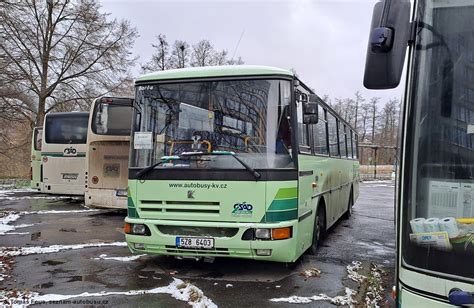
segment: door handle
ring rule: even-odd
[[[474,304],[474,294],[469,292],[466,292],[456,288],[454,288],[450,290],[448,298],[449,298],[449,302],[454,305],[467,305]]]

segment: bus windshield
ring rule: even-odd
[[[137,86],[135,119],[132,146],[132,155],[130,163],[132,167],[145,167],[155,164],[167,156],[173,156],[178,158],[159,165],[156,168],[245,168],[232,156],[234,154],[252,168],[294,168],[290,154],[291,144],[289,103],[291,99],[290,80],[271,80],[259,79],[257,80],[188,82],[144,85]],[[192,152],[211,154],[196,156],[192,159],[180,160],[181,154],[188,154]],[[231,155],[220,155],[226,153]]]
[[[46,143],[53,144],[85,144],[87,139],[88,113],[59,113],[57,114],[51,114],[46,117],[45,128],[45,137]]]
[[[474,87],[474,25],[473,21],[474,5],[468,5],[466,1],[431,1],[425,0],[418,3],[418,25],[412,75],[413,86],[409,95],[412,99],[413,110],[408,119],[405,170],[409,170],[406,174],[403,215],[402,236],[402,253],[404,266],[409,266],[447,276],[456,276],[463,280],[474,281],[474,178]]]
[[[102,135],[109,135],[126,136],[130,135],[131,122],[132,116],[132,107],[129,99],[124,100],[113,98],[115,99],[103,99],[95,105],[92,123],[92,130],[95,134]]]

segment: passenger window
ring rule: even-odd
[[[345,133],[346,138],[347,152],[347,157],[349,158],[353,158],[353,155],[351,143],[351,137],[352,131],[346,126],[345,125],[345,129],[346,135]]]
[[[330,113],[327,113],[328,129],[329,143],[329,147],[330,155],[333,156],[339,156],[338,144],[337,133],[338,135],[337,125],[337,121],[335,117]]]
[[[297,112],[298,132],[298,136],[299,148],[300,152],[305,153],[311,153],[311,149],[309,141],[309,137],[310,133],[309,129],[309,125],[305,124],[303,124],[303,119],[302,102],[297,102]]]
[[[340,121],[338,121],[339,139],[339,143],[340,153],[341,157],[345,157],[347,156],[347,152],[345,138],[345,128],[344,124]]]
[[[357,159],[358,157],[358,138],[357,134],[353,133],[352,136],[353,153],[353,158]]]
[[[313,141],[314,153],[322,155],[328,155],[327,135],[326,116],[326,111],[319,106],[318,107],[318,111],[319,119],[317,124],[312,125],[313,133]]]

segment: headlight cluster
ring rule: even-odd
[[[266,228],[259,228],[255,229],[255,237],[256,239],[267,240],[279,240],[288,239],[292,237],[292,228],[290,227],[285,227],[281,228],[272,228],[274,229]]]
[[[142,235],[149,236],[152,234],[151,233],[148,227],[144,224],[137,224],[125,223],[124,228],[124,232],[127,234],[138,235]]]

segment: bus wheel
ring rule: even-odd
[[[315,217],[313,232],[313,237],[312,244],[310,247],[310,253],[314,255],[316,253],[319,246],[322,242],[323,237],[325,228],[325,213],[323,208],[325,204],[320,204],[318,207],[318,211]]]
[[[344,215],[344,219],[349,219],[352,215],[353,197],[353,191],[351,187],[349,198],[347,209]]]

